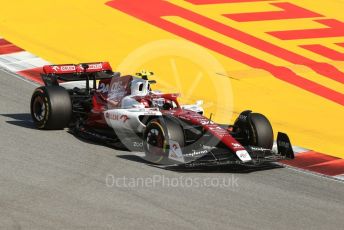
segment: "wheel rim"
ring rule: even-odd
[[[148,129],[146,130],[145,139],[145,144],[146,160],[147,160],[153,163],[161,163],[166,156],[167,158],[167,149],[168,145],[166,141],[166,139],[165,132],[162,126],[159,122],[152,122]]]
[[[164,139],[162,130],[161,130],[157,128],[152,128],[148,131],[146,140],[147,144],[147,150],[152,153],[155,154],[159,154],[164,147]]]
[[[33,106],[33,114],[35,119],[40,122],[40,121],[44,120],[46,113],[46,108],[45,104],[40,96],[37,96],[34,101]]]

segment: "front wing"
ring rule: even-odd
[[[265,149],[260,147],[252,146],[245,146],[246,149],[250,156],[252,160],[244,162],[239,159],[232,153],[226,149],[220,149],[215,147],[208,150],[207,154],[193,161],[189,159],[188,163],[185,164],[185,166],[190,167],[210,166],[233,165],[259,166],[265,163],[276,162],[282,160],[289,160],[294,159],[294,153],[289,138],[286,134],[282,133],[278,133],[277,142],[276,140],[277,148],[277,152],[270,149]]]

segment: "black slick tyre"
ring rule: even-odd
[[[31,98],[30,108],[31,114],[32,119],[36,127],[40,129],[53,130],[59,130],[67,127],[71,119],[72,115],[72,105],[70,96],[66,89],[62,87],[58,86],[43,86],[45,87],[40,87],[35,90]]]

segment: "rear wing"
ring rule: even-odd
[[[119,73],[113,73],[112,68],[108,62],[95,62],[93,63],[70,64],[52,65],[45,65],[43,68],[43,72],[41,75],[42,79],[46,85],[58,85],[58,81],[82,81],[86,80],[88,84],[90,79],[94,81],[104,79],[108,79],[113,77],[119,75]]]

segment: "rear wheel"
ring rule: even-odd
[[[146,129],[144,133],[144,149],[146,154],[145,159],[151,162],[159,164],[170,164],[177,163],[173,161],[174,160],[169,159],[169,152],[170,148],[183,148],[185,143],[184,138],[184,134],[182,129],[180,125],[175,121],[169,118],[158,118],[152,120],[147,124]],[[173,140],[174,143],[173,146],[170,146],[170,140]]]
[[[48,86],[46,87],[40,87],[35,90],[32,96],[30,109],[32,118],[36,127],[40,129],[58,130],[67,127],[71,119],[72,115],[72,105],[70,96],[68,92],[63,87],[57,86]]]

